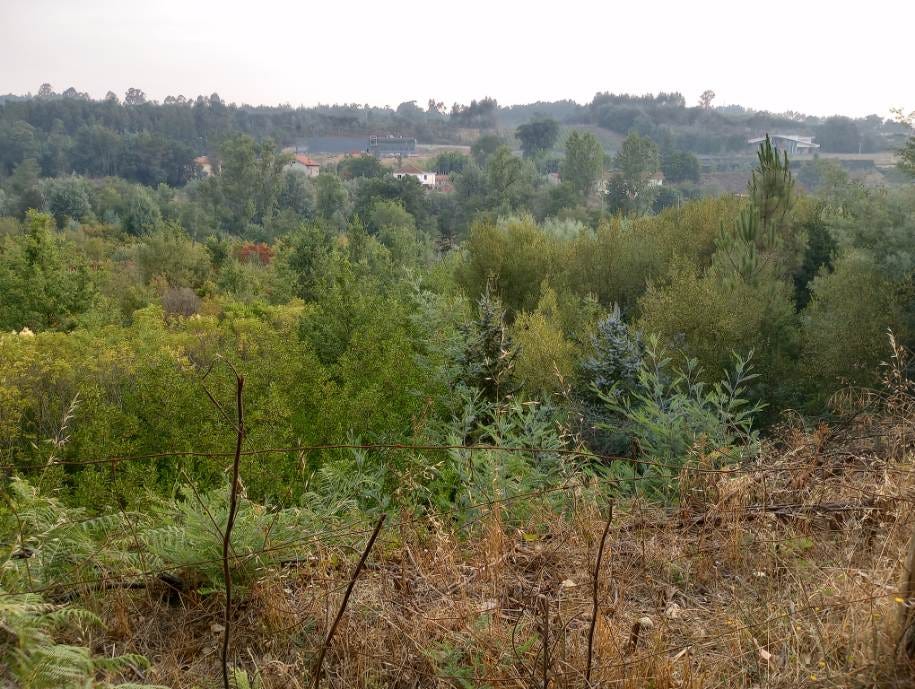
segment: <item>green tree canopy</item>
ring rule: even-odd
[[[561,176],[563,181],[568,183],[582,196],[588,196],[593,190],[596,183],[602,174],[604,155],[602,147],[594,135],[589,132],[574,131],[567,137],[565,156],[561,164]]]
[[[513,154],[507,146],[501,146],[490,158],[486,166],[485,172],[488,185],[488,204],[489,208],[501,213],[507,213],[519,208],[528,201],[533,192],[534,169],[530,163],[519,158]]]
[[[36,159],[28,158],[18,164],[7,182],[7,188],[13,199],[9,202],[10,209],[17,216],[21,217],[30,209],[40,210],[44,208],[45,201],[40,186],[40,167]]]
[[[25,234],[6,238],[0,256],[0,329],[4,330],[28,328],[34,331],[50,329],[67,329],[73,326],[76,317],[90,307],[93,291],[85,264],[71,248],[62,244],[54,229],[54,221],[51,215],[31,210],[27,212]]]
[[[516,135],[520,142],[524,157],[529,158],[534,158],[551,149],[555,144],[559,135],[559,123],[550,118],[537,118],[528,123],[519,126],[516,130]]]
[[[47,207],[59,227],[64,227],[68,220],[82,221],[89,219],[92,215],[91,199],[92,191],[85,179],[75,176],[68,176],[52,179],[47,182],[44,194],[47,200]]]
[[[803,355],[806,377],[815,388],[810,397],[821,403],[828,394],[842,386],[871,386],[877,383],[880,363],[886,360],[889,346],[887,332],[890,328],[902,342],[908,335],[903,317],[904,294],[883,272],[873,258],[860,251],[853,251],[839,258],[832,273],[823,273],[814,280],[811,287],[811,301],[803,316]]]
[[[495,134],[485,134],[477,139],[471,147],[471,154],[475,162],[481,167],[485,166],[491,156],[501,147],[505,145],[505,140],[501,137]]]
[[[630,133],[623,142],[619,151],[614,159],[614,166],[620,172],[623,181],[633,193],[639,193],[646,187],[648,180],[659,168],[659,155],[657,146],[651,140],[636,133]]]
[[[910,137],[906,142],[902,149],[898,153],[898,167],[911,176],[915,177],[915,137]]]
[[[347,190],[336,175],[325,173],[320,175],[315,179],[316,197],[316,209],[319,217],[328,220],[341,217],[348,198]]]
[[[337,174],[344,180],[359,178],[376,177],[384,176],[388,171],[375,156],[367,155],[361,155],[351,156],[347,155],[337,164]]]
[[[687,182],[698,183],[700,179],[700,169],[699,162],[695,155],[685,151],[666,151],[661,157],[661,170],[664,176],[664,181],[676,184],[682,182]]]
[[[220,147],[221,173],[207,180],[215,213],[225,230],[244,235],[251,224],[264,225],[270,222],[277,208],[278,200],[283,188],[283,172],[290,159],[288,155],[279,152],[272,140],[257,142],[250,136],[239,134],[227,138]]]

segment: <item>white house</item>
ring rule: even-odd
[[[408,165],[394,171],[393,176],[398,179],[408,176],[414,177],[422,186],[429,188],[435,188],[436,184],[436,174],[433,172],[425,171],[415,166]]]
[[[820,145],[813,142],[813,137],[807,136],[774,134],[769,136],[773,146],[791,155],[806,154],[811,154],[821,147]],[[756,146],[765,141],[765,136],[753,138],[748,140],[748,144]]]
[[[320,172],[320,165],[315,161],[303,154],[295,153],[292,161],[287,167],[287,169],[302,173],[309,177],[317,177]]]

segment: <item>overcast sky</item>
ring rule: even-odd
[[[915,15],[915,0],[772,0],[752,3],[740,0],[558,0],[401,0],[366,2],[335,0],[0,0],[0,93],[35,93],[42,82],[50,82],[57,92],[73,86],[99,99],[110,89],[120,95],[130,86],[142,88],[150,98],[218,92],[227,101],[256,104],[357,102],[393,106],[413,98],[423,105],[431,96],[449,105],[489,95],[506,104],[568,98],[587,103],[597,91],[630,92],[681,91],[692,104],[707,87],[718,93],[716,104],[738,103],[752,108],[815,114],[886,115],[893,105],[915,110],[914,55],[911,44]]]

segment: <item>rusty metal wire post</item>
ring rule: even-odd
[[[314,666],[312,685],[313,689],[317,689],[320,683],[323,663],[326,654],[338,625],[344,613],[357,579],[379,534],[387,516],[386,514],[382,514],[374,529],[351,577],[339,609],[326,638],[320,649],[319,654]]]
[[[586,665],[586,686],[591,687],[591,676],[593,653],[594,638],[599,611],[599,578],[605,546],[613,518],[613,505],[611,504],[609,508],[609,513],[601,539],[592,576],[592,614],[589,628]]]
[[[222,561],[225,589],[225,599],[223,641],[221,652],[221,658],[224,689],[230,689],[230,679],[228,659],[231,631],[232,585],[230,564],[231,537],[237,512],[238,502],[240,463],[245,432],[244,427],[244,418],[243,395],[244,377],[236,373],[236,448],[233,461],[228,516],[223,535]]]

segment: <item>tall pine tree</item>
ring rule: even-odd
[[[749,205],[742,211],[734,225],[728,228],[723,225],[716,242],[716,263],[719,271],[725,279],[737,279],[749,283],[756,282],[764,270],[771,265],[788,229],[787,216],[793,205],[794,180],[789,168],[787,153],[779,154],[767,135],[758,152],[758,165],[753,171],[748,186]]]

